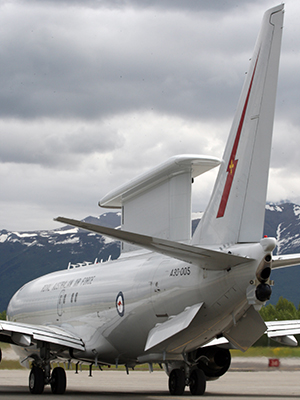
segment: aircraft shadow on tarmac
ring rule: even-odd
[[[136,391],[132,392],[126,391],[118,391],[114,392],[110,391],[87,391],[78,389],[74,390],[70,389],[63,395],[53,395],[50,389],[43,392],[43,396],[52,396],[58,399],[85,398],[83,399],[92,398],[102,399],[110,398],[108,399],[130,398],[141,399],[170,398],[169,390],[161,391]],[[299,394],[281,394],[267,393],[263,394],[253,393],[242,394],[223,392],[211,392],[207,390],[204,397],[207,398],[218,398],[235,399],[239,398],[252,399],[299,399]],[[25,386],[0,386],[0,397],[4,398],[17,398],[19,397],[23,399],[32,398],[32,395],[28,393],[28,388]],[[181,396],[171,397],[173,398],[203,398],[203,396],[193,396],[187,391]]]

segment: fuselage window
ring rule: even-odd
[[[72,293],[71,298],[71,304],[73,302],[74,294],[75,293]]]
[[[77,292],[75,296],[74,302],[77,302],[78,292]]]
[[[65,304],[66,298],[67,295],[65,293],[63,300],[63,304]]]

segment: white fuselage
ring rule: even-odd
[[[78,351],[64,357],[87,361],[95,361],[112,364],[117,363],[133,364],[146,359],[151,350],[145,353],[144,349],[150,329],[196,304],[205,303],[197,320],[191,328],[187,328],[179,337],[157,346],[155,353],[166,352],[176,357],[180,354],[194,349],[209,341],[228,328],[245,313],[249,306],[246,294],[249,281],[255,279],[255,272],[259,261],[227,270],[217,271],[205,270],[198,266],[181,262],[168,257],[145,251],[140,251],[123,255],[117,260],[66,270],[46,275],[23,286],[10,301],[7,313],[9,320],[32,324],[60,326],[82,338],[86,349],[85,353]],[[258,244],[247,246],[247,255],[260,260],[263,255],[262,247]]]

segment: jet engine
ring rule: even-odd
[[[203,371],[205,375],[207,380],[214,380],[226,373],[230,366],[231,360],[230,350],[216,347],[205,347],[197,350],[195,356],[195,362],[197,363],[197,367]]]
[[[266,254],[264,258],[259,265],[256,272],[256,276],[259,282],[263,283],[267,282],[270,277],[272,264],[272,258],[271,254]]]
[[[256,277],[259,282],[260,282],[257,287],[255,293],[256,297],[259,301],[264,302],[270,299],[272,291],[272,290],[270,286],[267,282],[270,278],[272,262],[272,258],[271,254],[266,254],[266,255],[262,261],[259,265],[256,272]]]

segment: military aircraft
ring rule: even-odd
[[[29,389],[32,394],[42,393],[46,384],[50,384],[53,393],[64,394],[66,387],[66,374],[62,367],[52,368],[52,363],[62,361],[99,366],[106,365],[125,365],[127,371],[142,363],[160,363],[169,377],[169,392],[180,396],[188,385],[192,396],[205,393],[206,381],[216,379],[224,374],[230,366],[230,347],[246,351],[265,331],[271,337],[287,344],[298,344],[292,335],[300,332],[300,321],[264,323],[258,311],[271,295],[271,269],[300,264],[300,254],[289,256],[272,256],[277,240],[267,237],[262,237],[281,41],[284,5],[278,5],[265,13],[222,160],[214,157],[197,155],[178,155],[106,195],[99,203],[104,207],[122,209],[122,230],[112,229],[58,216],[57,221],[105,235],[123,242],[123,251],[118,260],[69,269],[46,275],[24,285],[12,298],[7,309],[7,321],[0,322],[0,341],[13,344],[24,365],[31,363]],[[191,238],[191,188],[194,178],[217,166],[219,171],[209,204],[193,236]]]

